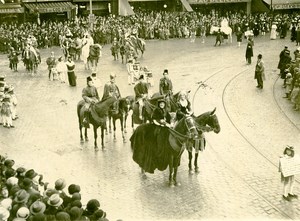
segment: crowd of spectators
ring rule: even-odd
[[[106,214],[100,207],[100,202],[96,199],[90,199],[85,206],[83,204],[81,200],[81,189],[79,185],[75,184],[71,184],[67,187],[65,180],[61,178],[55,181],[53,186],[50,184],[43,181],[43,176],[35,172],[35,170],[22,167],[15,168],[15,161],[6,157],[0,155],[0,191],[0,220],[3,221],[90,221],[108,221]]]
[[[292,102],[294,111],[298,111],[300,108],[300,47],[296,49],[291,56],[291,52],[287,46],[285,46],[283,50],[280,52],[279,59],[278,68],[280,71],[280,76],[282,80],[283,78],[283,87],[285,90],[285,94],[284,98],[286,98]]]
[[[61,40],[68,32],[72,33],[73,38],[79,37],[82,38],[87,31],[90,31],[95,42],[102,45],[112,43],[114,38],[118,39],[126,33],[133,33],[144,39],[156,39],[183,38],[187,38],[196,32],[197,36],[210,34],[210,30],[212,26],[219,26],[224,17],[228,19],[230,27],[235,31],[239,26],[243,32],[249,29],[253,30],[255,36],[270,31],[273,22],[277,22],[278,33],[283,29],[290,28],[292,24],[297,26],[300,20],[300,16],[295,14],[280,14],[274,15],[263,13],[248,15],[242,12],[235,12],[219,13],[212,11],[208,13],[192,12],[181,13],[179,12],[154,12],[140,11],[131,16],[97,16],[91,32],[89,29],[88,17],[81,17],[71,20],[62,22],[54,21],[44,21],[39,25],[33,22],[17,23],[2,23],[0,26],[0,52],[8,52],[9,48],[12,47],[19,51],[25,47],[27,36],[34,36],[37,40],[37,47],[44,48],[61,45]]]

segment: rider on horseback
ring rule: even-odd
[[[85,127],[89,128],[89,116],[90,106],[93,104],[97,103],[99,100],[99,96],[96,88],[94,85],[94,83],[92,77],[88,76],[90,77],[87,77],[87,85],[82,91],[82,96],[85,102],[85,107],[83,123]]]
[[[145,100],[148,96],[148,85],[144,80],[144,75],[140,75],[139,79],[139,83],[134,87],[135,97],[136,103],[140,104],[139,105],[139,116],[140,120],[143,120],[142,109],[143,111],[144,103],[144,98]]]
[[[165,126],[170,127],[171,117],[169,113],[166,109],[166,101],[164,99],[160,99],[156,102],[158,103],[158,107],[154,110],[152,117],[153,123],[159,126]]]
[[[112,111],[114,111],[116,114],[118,110],[118,101],[121,97],[120,91],[118,87],[115,83],[115,80],[116,76],[114,75],[110,75],[110,83],[109,81],[106,85],[105,83],[104,90],[102,100],[102,101],[112,96],[116,98],[118,100],[113,104],[111,112]]]
[[[187,97],[187,93],[184,91],[180,91],[179,94],[179,98],[177,103],[178,107],[178,109],[176,113],[176,117],[177,121],[181,120],[184,116],[189,116],[193,113],[191,108],[191,104]]]

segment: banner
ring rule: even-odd
[[[280,158],[281,171],[282,171],[284,177],[290,176],[293,175],[300,174],[300,159],[299,155],[296,155],[292,158]]]

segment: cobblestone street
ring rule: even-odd
[[[8,84],[13,84],[19,101],[18,106],[19,118],[15,123],[15,129],[0,128],[0,151],[16,161],[16,165],[34,169],[44,175],[44,179],[53,184],[56,179],[64,177],[68,184],[75,183],[81,186],[83,204],[93,197],[100,200],[101,208],[106,211],[108,220],[128,220],[239,219],[300,219],[300,205],[297,199],[287,202],[282,200],[282,186],[278,169],[279,157],[287,144],[295,147],[296,154],[300,152],[299,144],[300,136],[300,113],[293,110],[291,102],[283,98],[282,79],[278,79],[277,65],[280,52],[286,44],[292,52],[296,49],[295,45],[287,39],[270,40],[268,35],[255,38],[254,55],[252,65],[246,65],[245,56],[246,41],[238,48],[234,36],[233,43],[214,47],[215,38],[211,36],[206,39],[206,43],[202,44],[199,38],[192,44],[189,39],[159,40],[147,41],[145,54],[140,60],[142,66],[146,66],[153,72],[155,81],[154,92],[158,91],[158,83],[164,69],[168,69],[174,85],[174,92],[184,89],[190,89],[195,115],[218,108],[216,112],[221,126],[220,134],[206,133],[207,147],[199,156],[200,174],[188,175],[188,154],[184,151],[178,173],[178,178],[182,183],[181,187],[169,188],[168,183],[168,170],[147,175],[147,179],[142,178],[138,165],[133,161],[129,138],[132,132],[130,116],[127,123],[127,142],[123,143],[118,122],[117,141],[113,141],[112,133],[105,136],[106,150],[95,152],[93,146],[93,132],[89,130],[89,142],[80,143],[76,106],[81,99],[81,93],[86,84],[86,77],[91,73],[84,69],[83,62],[76,62],[77,87],[70,87],[57,81],[49,81],[45,60],[53,49],[56,56],[63,54],[59,48],[41,49],[42,62],[36,76],[30,76],[25,72],[22,62],[19,63],[19,72],[14,73],[9,70],[7,55],[0,55],[0,66]],[[119,61],[114,61],[110,53],[110,45],[104,45],[97,73],[103,85],[109,80],[109,75],[114,72],[117,76],[116,83],[120,89],[122,97],[134,94],[133,87],[128,85],[126,67]],[[254,78],[256,58],[260,52],[265,62],[267,78],[263,90],[258,90]],[[295,193],[299,195],[299,177],[296,177]],[[209,85],[196,91],[200,80]],[[103,90],[102,86],[99,91],[101,98]]]

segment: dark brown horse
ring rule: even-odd
[[[129,111],[132,110],[134,100],[133,96],[126,96],[128,97],[118,99],[118,102],[116,110],[114,109],[109,110],[108,121],[109,119],[109,131],[111,134],[111,120],[113,123],[113,127],[114,135],[113,133],[114,139],[115,142],[116,140],[116,120],[119,119],[120,121],[121,130],[122,134],[123,141],[125,144],[126,140],[124,133],[127,133],[126,129],[126,125],[128,114]]]
[[[202,151],[205,149],[206,141],[203,133],[205,132],[214,131],[215,133],[219,133],[221,129],[220,128],[219,122],[217,117],[215,113],[216,109],[216,108],[212,111],[206,112],[202,114],[195,118],[196,123],[198,128],[201,130],[201,134],[198,139],[194,140],[188,140],[187,144],[186,144],[188,152],[189,160],[188,167],[189,165],[189,173],[193,175],[192,163],[193,153],[193,149],[195,150],[194,169],[196,173],[199,173],[199,168],[197,162],[198,160],[199,150]]]
[[[89,118],[90,122],[93,126],[94,136],[94,146],[95,150],[98,150],[97,139],[97,131],[98,127],[101,127],[101,145],[103,150],[104,148],[104,131],[106,128],[106,123],[109,109],[110,109],[113,104],[117,99],[114,97],[108,97],[108,98],[95,104],[91,106],[89,114]],[[81,143],[82,142],[84,141],[82,133],[83,123],[83,119],[85,107],[85,103],[82,99],[77,105],[77,111],[79,126]],[[85,127],[85,140],[88,141],[87,131],[87,127]]]
[[[145,172],[152,173],[157,169],[161,171],[165,170],[169,166],[169,184],[171,187],[175,185],[181,185],[177,180],[177,170],[180,163],[180,159],[185,147],[183,143],[187,142],[188,139],[197,139],[199,135],[199,131],[197,129],[195,119],[190,116],[188,117],[183,117],[177,124],[174,129],[163,127],[148,123],[140,125],[137,127],[130,139],[131,143],[131,147],[133,152],[133,159],[142,169],[143,176]]]

